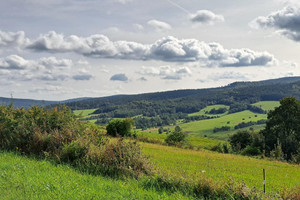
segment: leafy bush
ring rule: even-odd
[[[248,146],[242,150],[241,154],[244,155],[254,156],[261,155],[262,153],[258,147],[254,147],[249,145],[250,146]]]
[[[166,143],[170,145],[182,144],[185,141],[186,135],[184,134],[179,126],[176,126],[174,131],[170,134],[169,134],[165,140]]]
[[[213,130],[214,133],[224,131],[229,131],[230,129],[230,127],[228,126],[223,126],[219,128],[217,127],[216,126]]]
[[[11,106],[0,106],[0,150],[8,150],[17,151],[23,154],[32,155],[42,158],[48,158],[54,160],[59,163],[68,163],[85,171],[96,173],[103,173],[109,175],[137,175],[150,172],[150,167],[145,156],[142,155],[140,148],[136,143],[129,143],[119,140],[114,143],[109,140],[98,126],[90,124],[77,120],[75,115],[67,108],[63,106],[58,108],[54,108],[50,110],[38,107],[33,107],[30,109],[15,109]],[[127,122],[120,127],[128,131],[132,124],[130,120],[123,120]]]
[[[218,145],[216,145],[210,148],[211,151],[215,151],[221,153],[227,153],[231,152],[231,150],[230,146],[226,143],[218,143]]]
[[[253,140],[251,135],[249,131],[238,131],[237,133],[231,136],[230,135],[229,141],[234,151],[238,151],[237,152],[243,149],[247,146],[251,144]]]
[[[115,137],[119,136],[123,137],[127,136],[131,136],[132,129],[133,125],[133,120],[131,118],[127,118],[125,119],[115,119],[110,121],[106,128],[108,136],[109,135]]]
[[[142,154],[140,146],[135,142],[127,142],[119,138],[115,141],[111,141],[106,144],[103,148],[98,148],[92,145],[88,150],[87,154],[85,158],[86,162],[84,163],[83,168],[88,169],[88,171],[98,174],[99,173],[104,174],[108,174],[114,176],[121,176],[125,175],[136,176],[143,174],[147,174],[151,173],[152,166],[151,166],[146,157]]]

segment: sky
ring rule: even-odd
[[[0,2],[0,97],[24,98],[46,100],[63,100],[82,97],[98,97],[122,94],[135,94],[184,89],[194,89],[224,86],[237,81],[256,81],[291,76],[300,76],[300,5],[297,1],[277,0],[246,0],[240,1],[230,0],[69,0],[10,0]]]

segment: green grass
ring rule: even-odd
[[[187,116],[198,116],[202,115],[211,116],[222,116],[227,114],[229,112],[226,112],[222,114],[215,115],[209,114],[205,114],[205,112],[208,112],[214,108],[215,109],[224,108],[224,107],[228,109],[229,109],[229,106],[223,105],[222,105],[216,104],[218,105],[214,105],[208,106],[203,109],[202,109],[198,112],[192,113]]]
[[[263,186],[262,181],[262,175],[263,167],[266,171],[266,192],[281,192],[285,187],[290,189],[296,186],[300,186],[300,169],[299,165],[293,165],[281,162],[258,159],[243,156],[215,153],[217,152],[188,150],[154,144],[142,143],[144,153],[150,157],[150,158],[162,172],[178,177],[183,177],[195,181],[203,177],[207,177],[219,182],[228,182],[230,179],[241,183],[243,182],[250,187],[255,187],[262,190]]]
[[[258,107],[260,107],[264,110],[269,111],[274,109],[274,108],[279,106],[280,104],[280,102],[278,101],[262,101],[258,102],[251,105],[254,105]]]
[[[184,131],[189,133],[192,136],[202,136],[202,137],[206,135],[209,137],[220,139],[224,139],[228,138],[228,135],[232,134],[237,131],[233,129],[234,126],[242,122],[256,121],[267,118],[267,114],[260,114],[254,113],[248,110],[240,112],[226,115],[217,118],[204,120],[196,121],[191,122],[182,124],[180,126]],[[231,131],[229,131],[213,133],[213,129],[216,127],[221,127],[224,126],[229,126],[231,127]]]
[[[187,139],[187,142],[193,146],[195,148],[201,148],[210,149],[214,146],[218,145],[220,143],[224,143],[224,141],[216,139],[213,139],[205,137],[192,136],[188,135],[186,139]],[[143,137],[148,137],[146,138],[157,140],[163,143],[167,135],[166,133],[158,134],[158,132],[156,129],[152,129],[152,131],[147,131],[141,132],[137,135]]]
[[[81,115],[82,117],[86,117],[91,114],[96,110],[98,109],[86,109],[84,110],[75,110],[72,112],[76,115]]]
[[[94,176],[81,173],[65,165],[54,165],[47,161],[39,161],[10,153],[0,152],[0,200],[21,200],[25,199],[38,200],[43,199],[45,200],[62,199],[125,199],[192,199],[177,192],[171,193],[167,193],[163,191],[158,192],[158,191],[151,189],[144,189],[142,185],[139,181],[132,179],[120,180],[116,180],[99,176]]]

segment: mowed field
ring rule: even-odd
[[[249,122],[251,121],[256,122],[263,119],[267,119],[267,114],[262,114],[254,113],[248,110],[240,112],[230,114],[226,113],[219,115],[208,115],[204,112],[209,111],[214,108],[216,109],[224,107],[228,108],[228,106],[222,105],[214,105],[212,106],[208,106],[198,112],[190,114],[188,115],[193,116],[201,115],[214,116],[218,116],[218,118],[203,120],[180,124],[180,126],[185,132],[189,133],[189,136],[199,136],[203,137],[206,136],[212,138],[224,140],[237,131],[233,128],[240,123],[245,122]],[[261,101],[251,105],[255,105],[267,111],[274,109],[275,107],[279,106],[279,101]],[[214,128],[219,128],[223,126],[228,126],[232,128],[228,131],[223,131],[215,133],[213,131]],[[264,125],[253,125],[252,127],[256,132],[264,128]],[[245,129],[249,130],[250,126],[239,130],[245,130]]]
[[[195,181],[203,177],[207,177],[220,184],[224,184],[233,181],[240,183],[244,183],[251,188],[255,187],[261,190],[263,189],[263,169],[266,169],[266,191],[271,193],[283,191],[286,188],[290,189],[296,186],[300,187],[300,166],[276,161],[269,161],[265,159],[259,159],[236,155],[224,154],[204,150],[200,151],[188,150],[154,144],[142,143],[143,152],[150,157],[150,159],[162,172],[176,177],[180,176]]]
[[[74,110],[73,112],[74,114],[79,116],[80,115],[83,117],[85,117],[93,113],[96,109],[87,109],[83,110]]]
[[[254,113],[248,110],[240,112],[225,115],[218,118],[203,120],[186,123],[181,124],[180,126],[184,131],[189,133],[189,135],[194,136],[203,136],[201,137],[207,136],[219,139],[223,139],[228,138],[228,134],[229,135],[236,131],[235,129],[234,131],[234,126],[238,125],[239,123],[252,121],[255,122],[259,120],[266,119],[267,119],[267,115],[265,114],[260,114]],[[218,128],[222,127],[223,126],[227,126],[231,127],[231,131],[225,131],[214,133],[213,134],[213,129],[217,127]]]
[[[278,101],[262,101],[258,102],[251,105],[254,105],[263,109],[264,110],[269,111],[274,109],[274,108],[279,106],[280,104],[280,102]]]
[[[39,161],[11,153],[0,152],[0,200],[19,200],[23,199],[38,200],[42,199],[46,200],[63,199],[67,200],[82,199],[105,199],[109,200],[122,199],[126,200],[131,199],[152,199],[192,199],[189,197],[185,196],[178,192],[171,193],[167,193],[163,191],[156,192],[158,191],[143,188],[142,184],[133,179],[119,180],[98,176],[94,176],[78,172],[72,168],[65,165],[55,165],[47,161]]]

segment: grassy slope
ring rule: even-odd
[[[95,111],[97,109],[88,109],[84,110],[75,110],[73,111],[75,115],[80,115],[84,117],[88,116],[89,115]]]
[[[223,140],[213,139],[205,137],[189,136],[187,138],[188,143],[192,145],[197,148],[199,147],[202,148],[210,149],[214,146],[218,145],[220,143],[224,143],[224,141]],[[166,133],[158,134],[158,130],[156,129],[155,129],[151,131],[144,131],[138,134],[139,136],[146,137],[150,139],[153,139],[158,140],[163,143],[167,135]]]
[[[161,146],[161,145],[142,143],[144,154],[149,155],[151,160],[163,171],[174,176],[181,176],[189,178],[195,181],[203,176],[211,178],[215,181],[220,182],[225,181],[226,183],[230,179],[240,182],[244,182],[247,186],[262,189],[262,171],[264,167],[266,170],[266,188],[267,192],[275,192],[282,191],[284,187],[291,188],[295,186],[300,186],[299,179],[300,181],[300,166],[275,161],[261,160],[243,156],[223,154],[207,151],[200,151],[186,150],[173,147]]]
[[[16,200],[21,199],[51,199],[49,200],[56,199],[187,199],[189,198],[177,193],[168,194],[164,192],[158,192],[150,189],[146,190],[141,187],[138,181],[131,179],[125,181],[115,180],[98,176],[93,176],[85,174],[82,174],[67,166],[61,165],[56,166],[46,161],[38,161],[10,153],[6,153],[0,152],[0,200],[12,199]]]
[[[251,105],[254,105],[258,107],[261,107],[262,109],[267,111],[272,110],[276,107],[278,107],[280,105],[279,101],[262,101],[258,102]]]
[[[198,116],[202,115],[211,116],[222,116],[227,114],[229,112],[226,112],[222,114],[219,115],[205,114],[205,112],[208,112],[214,108],[215,109],[224,108],[224,107],[228,109],[229,109],[229,106],[223,105],[222,105],[216,104],[218,105],[214,105],[208,106],[198,112],[192,113],[187,116]]]
[[[189,134],[188,140],[191,144],[195,146],[206,147],[208,148],[218,144],[222,140],[227,139],[229,135],[234,134],[237,130],[234,129],[234,126],[242,122],[257,121],[263,119],[267,119],[267,115],[254,113],[248,110],[236,113],[230,114],[227,112],[221,115],[208,115],[204,112],[209,111],[214,108],[216,109],[224,107],[229,108],[225,105],[211,105],[213,106],[208,106],[198,112],[190,114],[190,116],[206,115],[209,116],[221,116],[218,118],[190,122],[188,123],[178,123],[183,130]],[[253,104],[267,111],[268,111],[280,105],[278,101],[261,101]],[[158,130],[154,128],[143,132],[144,136],[162,141],[166,138],[166,134],[157,135]],[[223,126],[230,126],[232,130],[214,133],[213,132],[214,127],[221,127]],[[264,125],[255,125],[251,126],[256,132],[264,128]],[[217,139],[219,140],[215,140],[203,138],[204,134],[211,138]],[[249,130],[250,126],[245,128],[238,130]],[[228,121],[231,124],[227,124]],[[257,117],[254,116],[257,115]]]
[[[191,122],[183,124],[181,126],[184,131],[188,131],[192,136],[202,136],[206,135],[210,137],[218,138],[219,139],[223,139],[228,138],[228,134],[233,134],[236,130],[233,129],[234,126],[242,122],[256,121],[267,118],[267,115],[263,114],[257,114],[247,110],[240,112],[226,115],[218,118]],[[212,130],[216,127],[221,127],[224,126],[228,126],[232,127],[231,131],[212,133],[214,132]],[[231,122],[228,125],[227,122]],[[257,115],[257,117],[254,116]]]

